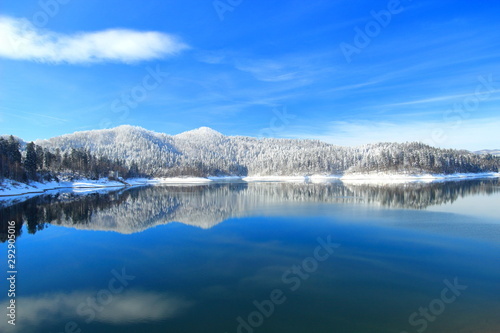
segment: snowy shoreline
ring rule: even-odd
[[[127,185],[119,181],[111,181],[105,178],[98,179],[100,180],[81,179],[73,181],[59,181],[61,182],[52,181],[44,183],[38,182],[31,182],[28,184],[6,179],[0,184],[0,198],[26,195],[33,194],[42,194],[48,191],[64,189],[84,190],[85,189],[97,189],[132,186],[145,185],[147,184],[148,179],[131,179],[126,181]]]
[[[489,172],[487,173],[471,173],[441,174],[397,174],[375,173],[359,173],[343,175],[322,175],[300,176],[253,176],[240,178],[246,182],[312,182],[317,183],[335,181],[347,182],[384,183],[392,182],[397,183],[422,182],[451,181],[471,179],[492,178],[500,178],[500,173]]]
[[[445,174],[381,174],[364,174],[332,175],[290,176],[253,176],[241,177],[237,176],[215,177],[191,177],[157,178],[150,179],[144,178],[140,178],[128,179],[124,181],[112,181],[105,178],[97,180],[82,179],[74,181],[49,182],[45,183],[33,182],[27,184],[5,179],[0,185],[0,198],[14,197],[33,194],[42,194],[48,191],[63,189],[73,189],[74,191],[93,190],[108,188],[151,185],[172,184],[184,185],[195,184],[200,185],[221,182],[309,182],[317,183],[333,181],[339,181],[348,183],[367,184],[407,183],[416,182],[434,182],[451,181],[486,178],[500,178],[500,173],[489,172],[491,173],[461,173],[445,175]]]

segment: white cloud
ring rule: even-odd
[[[484,99],[493,100],[498,100],[498,98],[492,99],[488,96],[491,94],[500,92],[499,88],[494,90],[486,91],[482,92],[478,92],[465,94],[461,94],[444,96],[440,96],[431,98],[427,98],[418,100],[414,100],[405,102],[395,103],[383,105],[381,106],[386,107],[403,106],[408,105],[423,104],[444,101],[455,100],[458,98],[473,97],[477,97],[485,95]]]
[[[113,29],[101,31],[79,33],[71,35],[63,34],[37,28],[32,23],[25,19],[17,19],[0,15],[0,56],[11,59],[36,61],[46,63],[68,63],[75,64],[79,63],[112,62],[120,62],[129,63],[162,58],[166,56],[175,54],[189,47],[173,35],[148,30],[144,32],[124,29]]]
[[[466,149],[470,150],[493,149],[500,147],[500,138],[497,133],[500,126],[500,118],[466,119],[457,118],[452,121],[445,122],[433,121],[426,122],[422,121],[413,121],[401,123],[391,122],[347,121],[337,121],[329,122],[324,128],[290,128],[285,137],[316,139],[333,144],[345,146],[353,146],[379,142],[397,142],[416,141],[443,148]]]
[[[121,324],[125,322],[133,323],[151,321],[159,321],[174,317],[181,314],[193,305],[193,303],[172,295],[148,291],[128,291],[121,294],[112,295],[105,303],[98,303],[99,307],[94,313],[93,321],[115,324]],[[16,304],[19,308],[16,319],[16,326],[9,325],[5,319],[0,322],[0,328],[2,332],[18,331],[20,325],[24,328],[31,326],[40,327],[47,323],[62,322],[62,329],[65,321],[73,320],[87,325],[85,321],[90,318],[87,303],[88,298],[95,299],[97,293],[85,291],[75,291],[70,293],[57,292],[35,296],[17,297]],[[84,316],[77,315],[79,307],[83,307]],[[8,301],[0,303],[2,308],[6,309],[9,304]]]
[[[291,71],[289,67],[280,63],[272,61],[240,60],[236,62],[235,66],[238,70],[252,74],[256,79],[261,81],[268,82],[276,82],[292,80],[296,78],[298,73],[295,71]]]
[[[224,64],[227,60],[227,56],[221,51],[200,51],[196,56],[196,58],[200,61],[204,63],[215,65],[220,64]]]

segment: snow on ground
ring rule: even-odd
[[[197,184],[210,183],[214,181],[212,180],[207,178],[199,177],[173,177],[171,178],[155,178],[151,180],[148,180],[148,184]]]
[[[342,175],[314,175],[307,177],[307,180],[313,183],[319,183],[336,181],[340,181]]]
[[[68,188],[72,188],[76,191],[80,192],[84,189],[89,189],[113,187],[119,187],[141,185],[147,184],[148,180],[143,178],[131,179],[127,180],[126,183],[118,181],[111,181],[106,178],[102,178],[97,180],[83,179],[72,181],[64,180],[59,182],[53,181],[44,183],[38,182],[31,182],[27,184],[7,179],[0,184],[0,197],[5,196],[15,196],[27,194],[40,194],[50,190]]]
[[[4,196],[21,195],[27,193],[42,193],[47,190],[59,187],[62,187],[60,183],[56,182],[38,183],[40,182],[31,182],[29,185],[24,183],[19,182],[8,179],[5,179],[0,185],[0,196]]]
[[[500,173],[460,173],[447,175],[443,174],[398,174],[376,173],[354,173],[356,174],[338,175],[322,175],[300,176],[251,176],[242,178],[243,181],[250,182],[311,182],[316,183],[338,181],[347,182],[372,183],[376,182],[381,183],[393,183],[416,182],[429,182],[466,179],[489,178],[496,178],[500,177]]]
[[[250,176],[242,178],[243,181],[248,182],[302,182],[306,180],[306,176]]]
[[[469,173],[443,174],[388,174],[384,173],[352,174],[345,175],[340,178],[341,182],[352,183],[357,183],[362,184],[366,183],[373,184],[373,183],[380,184],[396,183],[419,182],[431,182],[448,181],[468,179],[491,178],[500,178],[500,173],[489,172],[491,173]]]
[[[237,176],[209,176],[207,178],[213,181],[221,182],[236,181],[241,181],[243,177]]]
[[[234,181],[257,182],[324,182],[339,181],[356,184],[385,184],[415,182],[430,182],[467,179],[488,178],[500,178],[500,173],[478,173],[456,174],[447,175],[441,174],[429,174],[413,175],[377,173],[367,173],[369,174],[357,173],[359,174],[337,175],[288,176],[259,176],[239,177],[235,176],[221,177],[207,177],[209,178],[195,177],[157,178],[152,179],[140,178],[128,179],[125,181],[111,181],[106,178],[102,178],[98,180],[82,179],[74,181],[49,182],[45,183],[33,182],[26,184],[6,179],[0,185],[0,195],[4,201],[7,197],[16,196],[25,196],[30,197],[41,194],[49,190],[66,189],[71,189],[75,192],[84,192],[107,188],[131,186],[168,184],[176,185],[205,184],[216,182],[229,182]]]

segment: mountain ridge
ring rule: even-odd
[[[494,156],[500,156],[500,149],[481,149],[483,150],[474,151],[474,153],[482,155],[490,154]]]
[[[153,131],[137,126],[124,125],[110,129],[82,131],[43,140],[37,140],[36,144],[52,152],[59,148],[63,154],[74,149],[86,150],[97,156],[102,156],[123,162],[127,167],[135,163],[143,173],[152,176],[210,176],[233,175],[243,176],[266,175],[340,174],[362,172],[423,173],[499,172],[500,159],[489,155],[480,155],[464,150],[440,149],[416,142],[396,143],[375,143],[352,147],[334,145],[316,140],[269,138],[258,138],[243,136],[227,136],[208,127],[202,127],[173,135]]]

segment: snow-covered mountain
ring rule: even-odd
[[[134,161],[143,173],[153,176],[176,176],[189,175],[193,176],[240,175],[297,175],[320,174],[338,174],[358,172],[441,173],[498,171],[500,159],[485,155],[480,155],[465,151],[448,150],[435,148],[419,143],[380,143],[354,147],[342,147],[313,140],[302,140],[265,138],[261,139],[241,136],[227,136],[207,127],[203,127],[176,135],[153,132],[139,127],[126,125],[110,129],[78,132],[45,140],[39,140],[35,143],[53,152],[58,148],[64,153],[74,149],[84,149],[98,156],[105,156],[113,160],[123,161],[129,167]]]
[[[490,154],[494,156],[500,156],[500,149],[482,149],[484,150],[475,151],[474,153],[483,155]]]

